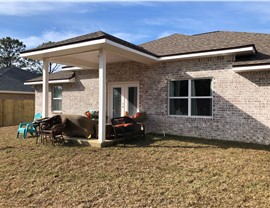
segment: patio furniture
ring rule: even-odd
[[[61,115],[62,117],[67,119],[66,129],[65,127],[64,132],[64,133],[66,136],[73,137],[83,137],[88,139],[92,138],[96,138],[96,136],[95,125],[98,124],[98,120],[93,120],[88,118],[84,116],[78,115],[71,115],[65,114],[67,115]]]
[[[19,124],[19,127],[17,131],[17,135],[16,138],[18,138],[21,133],[23,137],[25,140],[27,136],[27,133],[30,133],[32,135],[37,133],[37,132],[33,125],[33,122],[23,122]],[[38,119],[42,118],[42,115],[39,113],[37,113],[34,117],[34,121]]]
[[[129,117],[125,116],[124,117],[112,118],[111,121],[112,125],[115,135],[116,138],[122,138],[125,146],[126,140],[131,139],[138,136],[145,138],[145,128],[144,124],[137,122],[133,119]]]
[[[61,143],[65,142],[64,141],[63,135],[62,135],[64,130],[66,126],[67,121],[66,118],[63,118],[59,115],[57,115],[42,121],[44,122],[42,122],[40,125],[41,133],[41,141],[44,145],[44,140],[50,139],[49,140],[51,141],[52,145],[55,145],[56,142]]]
[[[105,129],[106,134],[105,132],[105,138],[111,140],[116,138],[113,128],[111,124],[112,123],[107,123]],[[98,126],[99,128],[98,122],[95,126],[96,137],[98,140]]]
[[[146,112],[138,112],[133,116],[130,117],[137,122],[144,122],[146,119]]]

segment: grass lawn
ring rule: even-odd
[[[55,148],[49,143],[44,145],[35,143],[34,138],[16,140],[15,136],[17,127],[0,127],[0,207],[269,207],[270,201],[270,147],[257,145],[196,139],[168,136],[164,139],[159,135],[147,135],[146,140],[135,140],[124,147],[120,144],[117,146],[100,149],[85,147],[63,146],[57,144]]]

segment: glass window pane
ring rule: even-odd
[[[61,100],[62,96],[62,87],[60,86],[56,86],[52,89],[54,90],[53,93],[54,98],[60,98]]]
[[[212,95],[211,84],[211,79],[203,79],[199,80],[192,80],[191,83],[191,96],[210,96]]]
[[[52,108],[53,111],[62,111],[62,87],[60,86],[54,86],[53,89],[53,93]]]
[[[128,90],[128,110],[129,116],[132,116],[136,114],[137,112],[137,87],[129,87]]]
[[[113,118],[118,117],[122,116],[121,115],[121,88],[113,88]]]
[[[170,99],[169,103],[170,107],[170,115],[188,115],[188,99]]]
[[[170,97],[187,97],[188,95],[188,80],[185,80],[181,81],[170,81]]]
[[[212,100],[211,98],[209,99],[191,99],[191,115],[198,116],[212,116]]]
[[[62,100],[53,100],[53,110],[56,111],[62,111]]]

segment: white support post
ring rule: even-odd
[[[43,117],[47,117],[48,115],[48,90],[49,86],[48,79],[48,75],[49,63],[48,59],[44,59],[43,62],[43,79],[42,83],[43,85],[43,89],[42,106],[42,115]]]
[[[106,116],[106,54],[104,50],[105,49],[100,49],[99,54],[99,117],[98,126],[99,124],[98,133],[98,137],[99,143],[103,143],[105,140],[105,134]]]

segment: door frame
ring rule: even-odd
[[[127,89],[129,87],[137,87],[137,112],[139,112],[140,101],[139,96],[140,98],[140,88],[139,81],[129,81],[127,82],[112,82],[108,83],[108,100],[107,105],[108,115],[109,121],[112,117],[113,113],[112,97],[113,99],[112,93],[112,89],[117,87],[121,87],[123,90],[123,88]],[[121,91],[121,98],[125,99],[124,100],[124,101],[125,108],[127,103],[127,98],[123,97],[125,96],[123,91]]]

